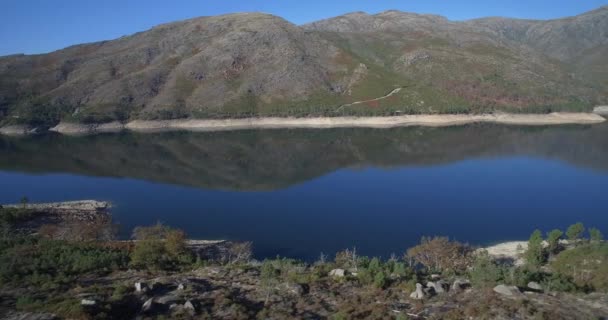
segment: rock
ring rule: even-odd
[[[428,282],[427,284],[427,288],[431,288],[433,289],[435,293],[440,294],[447,292],[445,287],[447,284],[447,283],[443,281],[439,281],[437,282]]]
[[[192,300],[188,300],[184,303],[183,308],[189,311],[194,312],[196,311],[196,309],[194,305],[191,301]]]
[[[428,288],[424,288],[423,290],[426,296],[431,296],[436,295],[436,293],[433,287],[426,287]]]
[[[345,275],[345,270],[343,269],[334,269],[329,272],[329,276],[338,277],[344,277]]]
[[[456,279],[452,285],[451,290],[456,292],[464,290],[471,286],[470,283],[470,281],[463,279]]]
[[[284,286],[285,290],[294,295],[299,296],[303,295],[305,291],[302,285],[294,283],[286,283],[282,286]]]
[[[86,306],[95,306],[97,303],[97,301],[92,299],[82,299],[81,301],[81,305]]]
[[[594,108],[593,112],[599,115],[604,116],[608,116],[608,106],[598,106]]]
[[[515,286],[511,286],[503,285],[502,284],[493,288],[493,291],[499,294],[506,296],[512,297],[521,296],[522,294],[520,290]]]
[[[527,285],[528,288],[538,291],[542,291],[543,289],[541,285],[536,282],[529,282]]]
[[[151,311],[154,305],[154,300],[155,299],[151,298],[147,300],[146,300],[142,306],[141,311],[143,312],[147,312]]]
[[[135,291],[138,292],[143,292],[147,291],[147,285],[145,283],[141,282],[136,282],[134,286],[135,286]]]
[[[155,302],[160,303],[158,304],[168,305],[179,302],[182,299],[178,297],[173,295],[167,295],[165,296],[160,297],[156,299],[155,298]]]
[[[180,283],[177,288],[177,290],[185,290],[185,285],[182,283]]]
[[[439,280],[441,277],[441,275],[437,274],[431,274],[431,279],[434,280]]]
[[[423,290],[423,286],[419,283],[417,283],[416,286],[416,290],[410,294],[410,298],[418,300],[424,299],[426,297],[426,293]]]

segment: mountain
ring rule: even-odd
[[[161,25],[146,31],[114,40],[79,45],[42,55],[13,55],[0,58],[0,124],[54,125],[60,121],[91,122],[125,121],[137,119],[213,118],[264,116],[290,116],[383,115],[399,113],[449,113],[501,111],[516,112],[545,112],[561,110],[589,110],[592,106],[608,102],[608,6],[574,17],[546,21],[488,18],[457,22],[439,16],[390,11],[372,15],[358,12],[299,26],[275,16],[259,13],[245,13],[199,18]],[[403,88],[396,94],[377,100],[396,88]],[[349,105],[354,101],[367,101],[361,104]]]

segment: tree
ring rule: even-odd
[[[271,295],[275,290],[278,283],[278,279],[277,278],[279,274],[278,270],[274,266],[271,260],[265,260],[262,264],[260,270],[260,282],[262,290],[265,292],[265,304],[268,304]]]
[[[502,280],[502,271],[500,268],[490,256],[487,251],[484,250],[476,254],[475,260],[472,267],[469,271],[469,276],[473,285],[481,287],[492,287],[496,285],[498,281]]]
[[[590,239],[595,242],[599,242],[603,240],[603,235],[601,231],[599,229],[595,228],[591,228],[588,230],[590,237]]]
[[[25,196],[24,196],[20,199],[20,203],[22,204],[23,209],[25,209],[26,208],[28,203],[29,203],[29,198]]]
[[[548,250],[550,254],[556,254],[558,250],[559,246],[559,241],[562,237],[563,236],[563,232],[559,229],[555,229],[553,230],[547,234]]]
[[[419,245],[407,250],[407,256],[425,267],[430,271],[444,272],[448,271],[457,273],[464,272],[471,262],[472,258],[472,249],[468,246],[455,241],[451,241],[446,237],[437,237],[431,238],[427,237],[423,237]]]
[[[585,230],[585,229],[584,225],[580,222],[577,223],[572,225],[567,229],[566,234],[569,240],[576,242],[577,241],[581,238]]]
[[[541,231],[537,229],[531,235],[528,242],[528,248],[525,254],[525,258],[526,262],[529,266],[536,267],[541,266],[544,261],[544,255],[542,243],[543,242],[542,233]]]

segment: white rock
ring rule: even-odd
[[[527,287],[534,290],[541,291],[543,290],[542,286],[536,282],[529,282],[527,285]]]
[[[418,300],[424,299],[426,297],[426,293],[423,290],[423,286],[419,283],[417,283],[416,286],[416,290],[410,294],[410,298]]]
[[[598,106],[594,108],[593,112],[600,115],[605,116],[607,116],[608,114],[608,106]]]
[[[514,297],[521,296],[522,294],[520,290],[515,286],[509,286],[501,284],[493,288],[493,291],[497,293],[505,296]]]
[[[81,305],[86,306],[93,306],[97,304],[97,302],[96,300],[88,299],[82,299],[81,301]]]
[[[440,294],[445,293],[446,291],[443,286],[444,283],[441,281],[437,282],[437,283],[428,281],[430,282],[427,283],[427,288],[431,288],[433,289],[435,293]]]
[[[147,286],[142,282],[136,282],[134,286],[135,286],[135,291],[138,292],[145,292],[147,288]]]
[[[196,309],[193,303],[189,300],[187,300],[184,304],[184,308],[187,310],[192,311],[196,311]]]
[[[451,288],[452,291],[461,291],[465,289],[470,286],[470,281],[463,279],[456,279],[453,284]]]
[[[338,277],[344,277],[345,275],[345,270],[343,269],[334,269],[330,271],[329,276]]]
[[[154,303],[153,298],[151,298],[144,302],[144,304],[143,304],[141,309],[143,312],[147,312],[151,310],[153,306]]]

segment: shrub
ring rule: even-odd
[[[404,262],[398,262],[394,264],[393,265],[392,273],[400,277],[407,278],[407,279],[411,278],[414,272],[411,268],[407,267]]]
[[[337,252],[334,260],[337,266],[344,268],[352,268],[356,270],[359,264],[359,258],[356,251],[356,247],[351,250],[347,249],[343,251]]]
[[[102,273],[126,267],[128,263],[128,253],[124,250],[109,248],[93,243],[76,243],[32,238],[28,237],[3,243],[0,258],[0,282],[4,283],[11,282],[24,282],[33,284],[53,286],[57,284],[70,282],[76,276],[89,273]]]
[[[421,244],[408,250],[406,255],[425,267],[430,271],[446,272],[446,271],[458,273],[464,272],[471,262],[472,258],[472,251],[470,247],[455,241],[451,241],[446,237],[436,237],[432,238],[422,237]]]
[[[379,272],[375,274],[374,279],[374,286],[378,288],[384,288],[387,284],[387,279],[385,274],[383,271],[379,271]]]
[[[487,251],[483,251],[476,255],[471,270],[469,271],[469,275],[471,282],[474,286],[485,287],[492,287],[496,285],[502,278],[502,270],[489,255]]]
[[[604,243],[594,243],[561,252],[551,264],[551,268],[558,274],[566,278],[570,278],[577,286],[586,290],[595,290],[608,291],[608,244]]]
[[[541,281],[541,286],[546,290],[550,291],[569,292],[574,292],[578,290],[577,285],[573,282],[571,278],[564,275],[557,273],[555,273],[550,275]]]
[[[186,245],[186,235],[183,231],[170,228],[159,223],[149,227],[138,227],[134,229],[134,236],[137,240],[134,248],[131,254],[131,265],[137,268],[159,270],[177,269],[181,267],[190,265],[195,262],[192,253],[187,250]]]
[[[582,236],[585,230],[585,229],[584,225],[580,222],[577,223],[572,225],[567,229],[566,234],[569,240],[574,241],[580,240]]]

